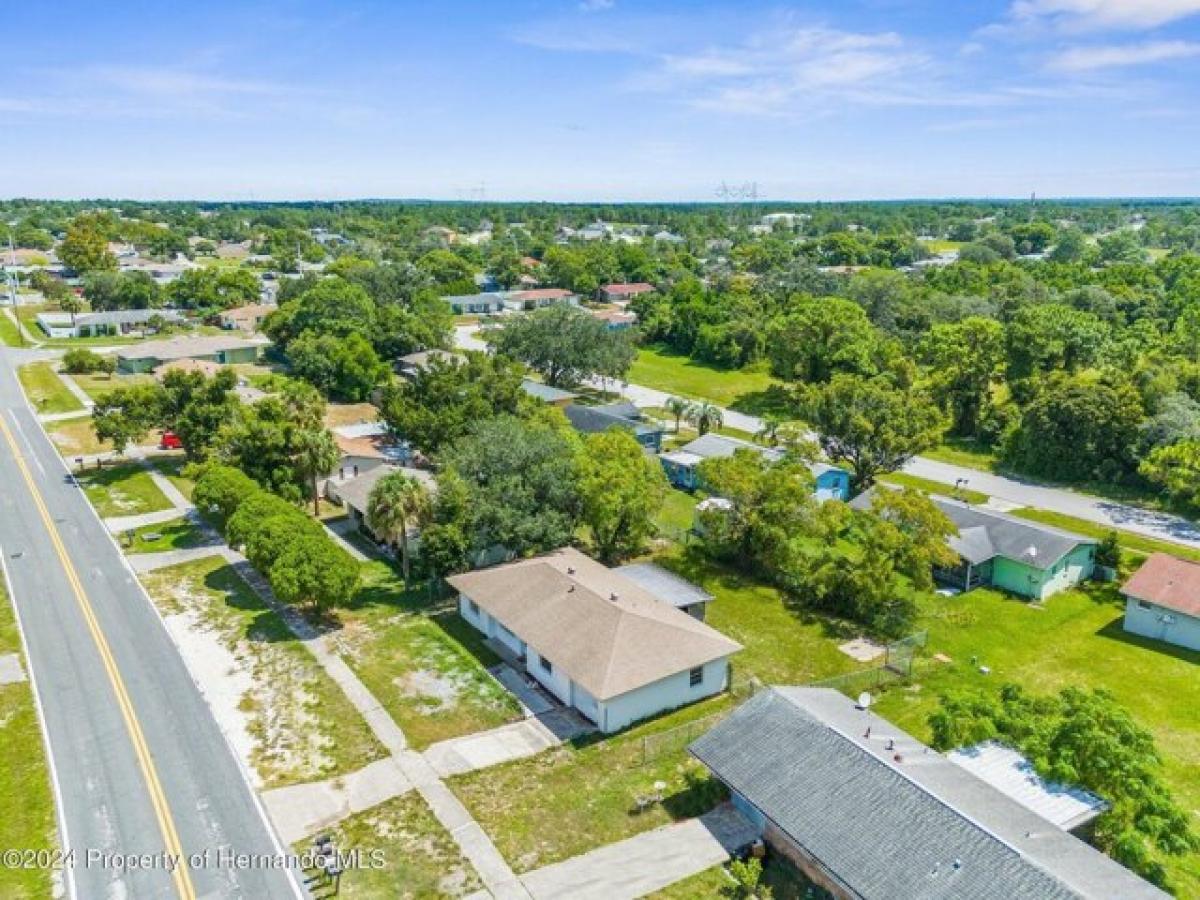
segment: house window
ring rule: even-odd
[[[479,616],[480,610],[476,602],[468,598],[466,599],[467,605],[470,612],[474,615]]]
[[[703,683],[704,673],[704,669],[702,666],[694,668],[689,671],[689,685],[692,687],[698,686]]]
[[[551,662],[543,656],[539,656],[539,664],[542,670],[550,675],[553,671],[553,667]]]
[[[1148,611],[1152,608],[1150,603],[1144,600],[1139,599],[1137,602],[1137,605],[1139,609]]]

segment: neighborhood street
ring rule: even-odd
[[[1200,525],[1178,516],[1141,508],[1064,488],[1048,486],[917,456],[903,469],[907,473],[953,486],[960,478],[970,488],[1018,506],[1029,506],[1073,516],[1081,519],[1163,540],[1200,548]],[[640,407],[662,407],[670,393],[637,384],[617,385],[622,395]],[[731,410],[723,410],[725,425],[755,434],[762,426],[761,418]],[[456,345],[463,349],[486,350],[486,344],[477,337],[479,326],[460,326],[455,329]]]
[[[305,896],[292,874],[280,869],[222,864],[217,855],[230,852],[272,857],[282,850],[234,757],[153,606],[27,406],[13,370],[17,360],[30,358],[17,351],[0,349],[0,547],[14,602],[27,643],[31,673],[44,716],[63,850],[75,856],[63,879],[70,896],[138,898],[281,898]],[[212,854],[193,868],[175,865],[178,855]],[[129,854],[149,854],[134,867],[121,858]]]

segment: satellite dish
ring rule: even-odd
[[[858,696],[857,705],[860,709],[868,709],[873,701],[871,694],[865,691]]]

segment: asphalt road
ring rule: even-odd
[[[283,870],[219,865],[217,856],[230,851],[272,857],[281,849],[235,758],[152,605],[26,405],[13,370],[15,351],[0,350],[0,548],[27,644],[31,670],[45,722],[65,850],[74,851],[74,863],[64,883],[78,898],[285,898],[305,896]],[[164,854],[211,854],[211,862],[173,874],[162,861],[147,860],[149,868],[126,868],[95,854]]]
[[[1108,527],[1116,528],[1200,549],[1200,525],[1179,516],[1145,509],[1068,489],[1040,484],[1032,480],[1003,476],[963,466],[917,457],[904,468],[905,472],[952,486],[961,479],[971,488],[1016,505],[1034,507],[1069,515]],[[624,396],[639,406],[661,406],[670,395],[664,391],[636,384],[616,385]],[[726,426],[754,433],[763,426],[760,418],[731,410],[724,410]],[[455,329],[455,344],[462,349],[486,350],[487,345],[477,337],[478,326],[460,326]]]

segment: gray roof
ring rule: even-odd
[[[618,567],[616,571],[638,584],[660,601],[677,608],[684,608],[713,601],[713,596],[691,582],[654,563],[634,563]]]
[[[371,469],[355,477],[340,483],[333,482],[332,487],[339,501],[365,514],[368,510],[370,494],[377,483],[385,476],[399,472],[417,480],[427,489],[432,490],[436,488],[436,482],[433,475],[429,471],[386,465],[382,465]]]
[[[136,344],[120,349],[117,353],[118,359],[156,359],[161,361],[212,356],[221,352],[265,347],[267,342],[260,340],[243,339],[221,335],[219,336],[185,336]]]
[[[442,298],[445,302],[451,305],[478,304],[482,302],[486,302],[490,305],[501,307],[505,299],[505,294],[498,292],[482,292],[477,294],[465,295],[449,295]]]
[[[1040,570],[1047,569],[1080,544],[1096,544],[1097,540],[1091,538],[936,495],[931,495],[931,499],[958,528],[958,536],[949,538],[948,543],[962,558],[975,565],[999,556],[1016,561]],[[851,501],[851,506],[858,509],[869,509],[875,487]]]
[[[181,321],[184,317],[177,311],[172,309],[154,308],[152,309],[127,309],[80,313],[75,315],[74,322],[76,326],[89,326],[99,324],[141,324],[157,316],[167,321]],[[73,320],[69,313],[47,313],[39,315],[45,322],[61,326],[69,326]]]
[[[577,394],[525,378],[522,382],[522,389],[532,397],[549,403],[565,400],[573,399],[578,396]]]
[[[1066,831],[1060,830],[999,790],[873,714],[869,739],[863,735],[867,716],[845,696],[831,689],[788,687],[762,691],[693,744],[690,751],[818,861],[849,895],[874,900],[901,898],[971,898],[977,900],[1100,898],[1166,898],[1164,893]]]
[[[643,417],[641,410],[633,403],[629,401],[619,401],[602,405],[596,408],[613,415],[632,420],[641,420]]]
[[[624,417],[605,410],[603,407],[589,407],[571,403],[563,411],[574,428],[583,433],[600,433],[614,427],[628,428],[638,435],[661,433],[662,429],[656,425],[651,425]]]
[[[777,461],[783,458],[785,451],[776,447],[768,447],[729,436],[712,433],[708,433],[697,438],[680,448],[676,453],[686,453],[701,459],[720,458],[730,457],[739,449],[751,450],[760,454],[770,461]],[[823,462],[811,462],[807,466],[815,477],[833,471],[845,471],[841,467]],[[692,463],[680,457],[681,462],[688,464]]]

